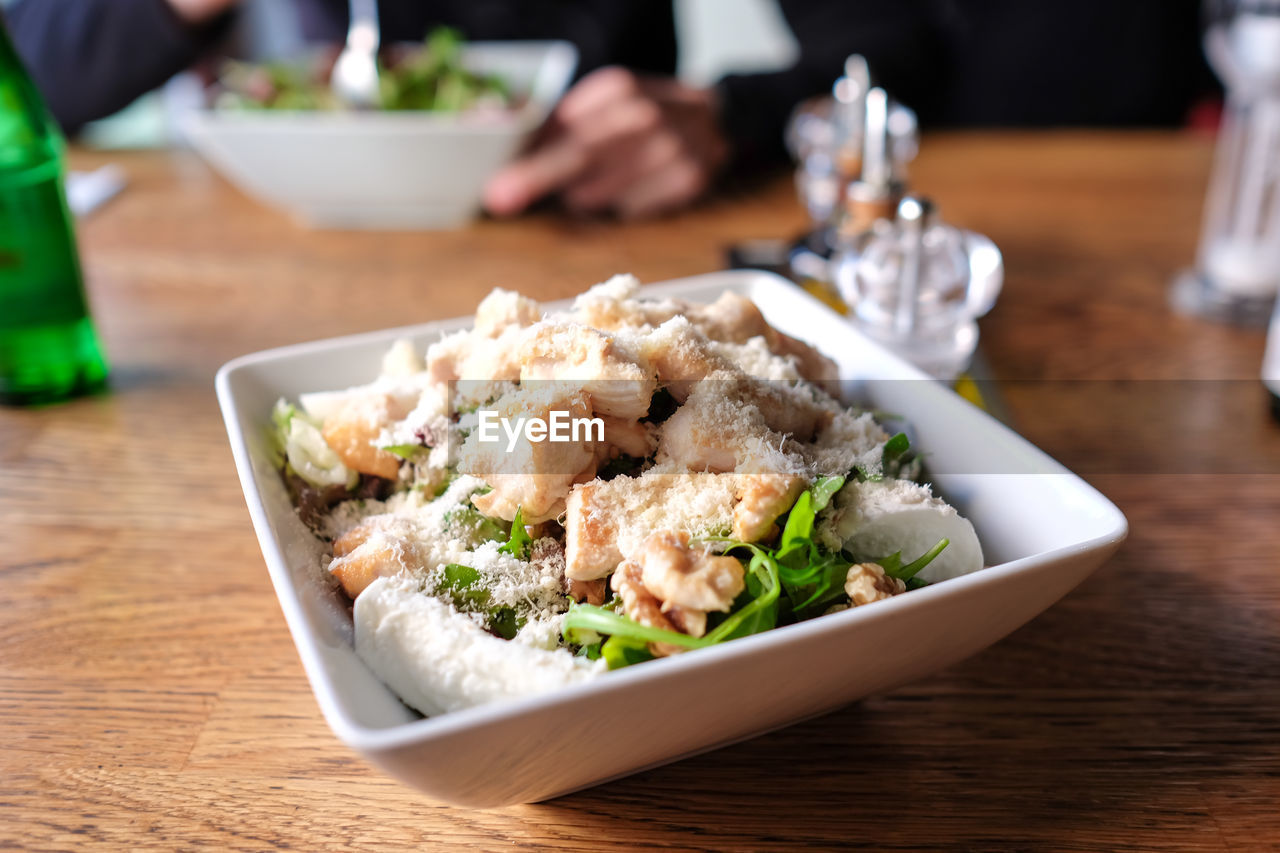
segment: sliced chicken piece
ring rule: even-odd
[[[419,564],[411,541],[404,534],[403,526],[385,518],[373,517],[347,532],[332,543],[334,559],[328,569],[339,582],[347,595],[353,600],[376,579],[411,571]]]
[[[833,397],[838,396],[840,392],[838,367],[835,363],[809,344],[773,329],[773,334],[766,337],[770,347],[775,354],[794,357],[801,376],[817,385]]]
[[[657,446],[657,437],[651,426],[634,420],[626,420],[601,415],[604,427],[605,448],[615,448],[622,453],[637,458],[646,458],[652,454]]]
[[[666,323],[642,339],[642,353],[656,371],[659,380],[679,402],[684,402],[703,385],[715,386],[701,389],[703,397],[715,396],[740,401],[759,408],[769,429],[807,442],[830,416],[830,410],[837,406],[822,395],[799,395],[787,384],[754,379],[719,353],[703,334],[687,319],[680,317]]]
[[[476,308],[475,333],[486,338],[496,338],[507,328],[513,326],[521,328],[533,325],[541,319],[543,311],[537,302],[516,292],[495,287]]]
[[[709,379],[697,384],[683,405],[661,426],[658,457],[693,470],[730,471],[758,470],[756,464],[764,464],[763,470],[788,471],[799,467],[803,462],[796,453],[781,450],[787,443],[787,426],[797,430],[812,430],[815,424],[830,415],[821,407],[785,395],[783,387],[736,378],[727,380]],[[791,436],[804,442],[806,433]]]
[[[830,422],[839,406],[828,398],[797,394],[795,390],[781,383],[747,380],[740,383],[740,399],[759,410],[769,428],[780,434],[787,435],[801,442],[810,442],[818,432]]]
[[[689,322],[710,340],[742,344],[755,337],[762,337],[775,355],[793,358],[802,377],[821,384],[833,396],[837,391],[838,372],[835,364],[809,345],[770,327],[757,306],[745,296],[727,290],[710,305],[691,304],[682,300],[666,299],[636,299],[640,283],[632,276],[616,276],[611,280],[593,288],[575,301],[571,315],[575,320],[606,332],[612,331],[662,327],[675,317]],[[701,378],[706,373],[695,375],[685,369],[673,378],[681,381]]]
[[[689,473],[670,465],[658,465],[638,477],[619,477],[609,481],[592,481],[574,487],[567,500],[564,524],[565,534],[566,575],[571,579],[588,580],[608,575],[623,558],[638,555],[640,546],[649,534],[664,529],[688,534],[693,537],[728,534],[732,527],[736,480],[732,474]]]
[[[696,327],[712,340],[741,344],[756,336],[764,338],[771,352],[779,356],[788,356],[794,359],[801,376],[820,385],[829,393],[835,394],[838,390],[838,369],[834,362],[806,343],[783,333],[769,325],[756,305],[747,297],[727,290],[714,303],[690,307],[686,315]]]
[[[458,331],[444,336],[428,347],[425,360],[427,374],[432,382],[442,384],[457,380],[460,376],[459,366],[472,347],[472,333],[468,331]]]
[[[737,293],[726,291],[713,304],[693,308],[690,318],[710,339],[742,344],[752,337],[762,336],[775,355],[793,357],[801,374],[804,378],[824,385],[831,392],[830,384],[839,378],[836,364],[811,346],[779,331],[767,323],[757,306],[747,298]]]
[[[716,418],[705,408],[685,402],[660,428],[660,442],[661,458],[668,459],[690,470],[718,472],[729,472],[738,466],[738,454],[743,444],[735,434],[736,422]],[[765,437],[770,432],[759,419],[757,433]]]
[[[538,303],[515,292],[498,288],[490,292],[477,308],[475,328],[446,335],[427,349],[425,362],[427,372],[432,381],[442,384],[457,380],[492,380],[515,381],[520,378],[520,370],[518,346],[523,329],[534,324],[541,318],[542,310]]]
[[[685,313],[691,323],[710,339],[730,343],[744,343],[752,337],[767,336],[774,331],[765,320],[758,307],[748,298],[732,291],[726,291],[713,303],[690,306]]]
[[[658,300],[637,298],[640,286],[638,279],[630,275],[618,275],[593,287],[575,299],[570,315],[573,320],[602,331],[607,332],[657,326],[674,316],[683,313],[688,307],[684,301],[668,299]]]
[[[571,485],[585,474],[594,476],[596,461],[596,442],[589,434],[579,441],[530,441],[523,430],[510,451],[507,435],[499,429],[498,441],[480,441],[481,429],[476,429],[467,438],[459,452],[457,471],[482,478],[492,489],[488,494],[473,496],[472,503],[486,515],[511,520],[519,508],[526,524],[534,524],[558,517],[563,511]],[[552,412],[566,412],[569,419],[589,419],[592,414],[589,398],[581,391],[572,391],[560,385],[547,385],[535,389],[525,388],[507,395],[496,402],[493,411],[514,427],[518,418],[537,418],[550,423]]]
[[[796,473],[746,473],[739,475],[739,501],[734,510],[733,537],[745,542],[756,542],[767,538],[779,516],[788,511],[803,492],[806,484],[805,478]]]
[[[564,495],[572,478],[550,475],[526,475],[491,473],[482,475],[493,488],[489,493],[472,496],[472,503],[486,516],[512,521],[518,510],[522,512],[522,518],[531,524],[556,518],[564,509]]]
[[[573,381],[591,398],[594,412],[626,420],[636,420],[645,415],[657,384],[652,369],[635,356],[620,349],[610,337],[594,329],[566,323],[544,322],[526,330],[520,342],[521,382],[544,380]]]
[[[612,489],[605,482],[589,482],[573,488],[566,500],[565,522],[566,536],[565,542],[566,576],[572,580],[586,581],[605,577],[623,559],[617,540],[617,527],[608,507],[613,501]]]
[[[467,330],[446,336],[428,348],[426,356],[426,371],[432,382],[446,383],[458,380],[475,380],[518,381],[520,377],[519,343],[523,330],[520,326],[510,325],[491,338]]]
[[[351,397],[326,416],[321,429],[322,437],[347,467],[361,473],[393,480],[397,478],[402,459],[375,446],[375,442],[386,426],[405,417],[412,407],[391,394],[376,393]]]
[[[731,362],[713,351],[706,340],[685,317],[674,317],[640,340],[641,354],[652,366],[660,383],[680,402],[685,401],[697,383],[714,375],[732,377],[740,373]]]

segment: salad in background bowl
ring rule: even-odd
[[[212,106],[189,115],[184,130],[193,147],[215,168],[242,191],[314,228],[424,229],[458,227],[478,214],[486,180],[513,156],[548,115],[571,83],[577,64],[576,47],[564,41],[462,42],[449,31],[436,31],[424,45],[395,46],[384,55],[383,110],[358,111],[342,108],[327,90],[325,58],[317,56],[306,62],[251,66],[230,64],[213,94]]]
[[[463,60],[464,41],[458,31],[443,26],[431,32],[422,44],[398,44],[384,50],[379,59],[379,102],[376,109],[389,112],[420,111],[465,115],[468,120],[480,118],[498,119],[519,105],[503,75],[469,67]],[[296,60],[259,63],[228,61],[220,73],[214,105],[219,110],[340,111],[352,109],[331,89],[331,75],[339,50],[336,45],[319,53]]]

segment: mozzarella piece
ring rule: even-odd
[[[493,702],[512,700],[586,681],[605,671],[605,662],[576,657],[564,650],[550,651],[497,638],[445,603],[420,592],[418,584],[402,578],[381,578],[370,585],[354,602],[355,652],[402,701],[428,716]]]
[[[945,580],[979,570],[984,565],[981,547],[972,524],[944,501],[933,496],[929,488],[910,481],[892,479],[881,481],[849,484],[838,496],[835,518],[836,531],[844,549],[863,559],[879,559],[900,551],[904,563],[916,560],[944,537],[950,544],[917,576],[929,582]]]

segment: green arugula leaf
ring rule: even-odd
[[[883,447],[883,458],[886,463],[901,456],[910,449],[910,441],[905,433],[899,432],[890,438]]]
[[[528,560],[533,538],[528,534],[523,521],[522,508],[517,508],[512,524],[510,537],[507,543],[499,547],[499,551],[509,554],[521,560]]]
[[[752,557],[746,568],[745,582],[747,587],[743,595],[749,597],[745,604],[733,611],[703,638],[711,645],[768,630],[777,625],[781,587],[778,573],[779,565],[775,558],[757,546],[742,543],[737,546],[751,550]]]
[[[913,480],[917,480],[920,474],[922,463],[920,456],[914,452],[907,437],[904,433],[897,433],[885,445],[882,456],[882,468],[883,476]]]
[[[886,441],[882,449],[880,471],[874,472],[863,466],[855,466],[854,470],[860,482],[879,482],[885,479],[886,475],[895,476],[899,465],[903,457],[910,449],[910,442],[905,433],[899,432]]]
[[[846,478],[842,476],[820,478],[814,483],[810,490],[812,494],[813,507],[815,512],[820,512],[826,508],[834,497],[845,484]]]
[[[380,449],[406,460],[412,460],[418,457],[421,453],[430,450],[422,445],[412,444],[401,444],[381,447]]]
[[[779,562],[793,564],[786,557],[798,554],[811,543],[811,537],[817,511],[814,506],[812,492],[805,490],[796,501],[789,514],[780,539],[777,551]]]
[[[774,553],[780,585],[796,618],[803,619],[816,615],[830,603],[842,595],[845,578],[850,563],[842,560],[836,555],[828,555],[813,541],[812,533],[817,513],[826,507],[845,482],[843,477],[822,478],[799,497],[789,513],[778,547]]]
[[[504,639],[509,640],[513,639],[526,622],[527,620],[519,615],[515,609],[509,606],[504,606],[490,612],[489,629]]]
[[[784,587],[791,602],[793,612],[798,620],[808,619],[821,614],[825,609],[845,596],[844,588],[850,563],[834,555],[823,555],[813,559],[803,583],[789,583],[784,577]]]
[[[900,551],[881,559],[872,560],[883,568],[887,574],[900,580],[909,581],[920,571],[936,558],[949,544],[949,539],[943,538],[934,546],[918,558],[910,563],[903,565]]]
[[[506,541],[511,535],[504,522],[486,516],[472,506],[463,504],[446,511],[442,518],[446,532],[454,538],[474,545],[487,541]]]
[[[618,669],[631,665],[653,659],[654,655],[649,651],[647,642],[632,639],[621,636],[611,636],[601,644],[598,644],[599,650],[598,656],[603,658],[610,670]]]
[[[480,573],[472,567],[452,563],[444,566],[442,570],[442,579],[437,590],[448,594],[455,606],[460,610],[478,610],[487,605],[491,593],[480,584]]]
[[[528,620],[511,606],[490,607],[491,593],[481,583],[481,575],[476,569],[462,564],[446,564],[442,570],[442,578],[436,589],[437,593],[446,593],[458,611],[482,613],[486,615],[488,629],[504,639],[511,640]]]
[[[688,648],[700,648],[711,644],[707,638],[697,638],[678,632],[642,625],[626,617],[601,607],[587,604],[574,604],[564,617],[562,632],[566,640],[571,643],[579,643],[581,636],[580,631],[588,631],[645,642],[667,643]]]

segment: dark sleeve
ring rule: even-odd
[[[189,66],[213,40],[225,30],[229,15],[198,29],[185,25],[164,0],[19,0],[5,12],[12,40],[56,119],[70,135],[87,122],[111,114]]]
[[[728,76],[718,83],[722,113],[722,125],[732,145],[734,171],[744,171],[781,162],[785,157],[783,137],[785,123],[793,107],[806,97],[829,92],[849,54],[859,53],[867,58],[874,80],[910,104],[910,94],[927,83],[938,48],[931,0],[780,0],[779,5],[799,44],[800,56],[792,68],[776,73]]]

